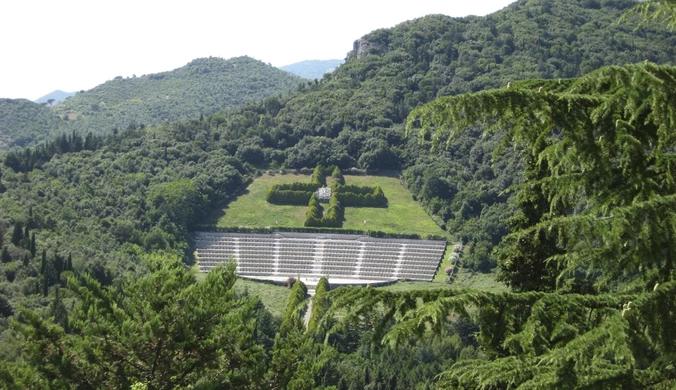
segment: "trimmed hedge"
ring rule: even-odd
[[[388,207],[388,201],[380,186],[372,187],[344,186],[340,186],[337,192],[340,203],[345,207]]]
[[[447,237],[436,235],[426,235],[422,236],[418,234],[398,233],[392,233],[373,230],[344,229],[328,228],[304,227],[215,227],[212,225],[200,225],[196,227],[196,231],[230,233],[248,233],[271,234],[277,232],[316,233],[314,234],[351,234],[366,235],[371,237],[380,238],[420,239],[429,240],[440,240],[444,241],[449,239]]]
[[[308,208],[306,212],[306,219],[304,225],[307,226],[313,226],[318,227],[323,225],[321,224],[323,213],[323,209],[319,202],[317,195],[313,193],[308,204]]]
[[[333,170],[332,175],[332,179],[331,184],[337,183],[337,184],[341,185],[345,185],[345,180],[340,169],[336,166]]]
[[[311,191],[289,190],[280,190],[277,185],[273,185],[268,191],[266,195],[266,201],[273,204],[296,205],[305,205],[314,193]]]

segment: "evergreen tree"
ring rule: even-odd
[[[28,223],[24,228],[23,237],[22,235],[21,241],[20,243],[22,248],[29,249],[30,249],[31,237],[30,229],[28,225]]]
[[[18,388],[129,388],[136,382],[146,383],[149,388],[183,388],[195,385],[205,388],[260,388],[264,378],[264,351],[253,339],[255,303],[252,299],[239,297],[233,289],[236,278],[234,265],[212,270],[201,283],[197,283],[194,273],[184,267],[180,258],[153,255],[143,259],[150,272],[140,277],[130,277],[116,287],[104,287],[90,276],[84,276],[81,281],[71,278],[68,287],[78,302],[68,314],[70,333],[33,311],[23,308],[13,327],[26,341],[22,352],[25,359],[13,363],[16,370],[31,374],[17,379],[23,381]],[[54,303],[55,318],[61,305]]]
[[[33,257],[34,258],[36,254],[36,244],[35,233],[34,231],[31,235],[30,244],[30,249],[31,257]]]
[[[43,249],[41,259],[40,270],[40,274],[43,275],[44,275],[47,265],[47,256],[46,251],[47,250]]]
[[[5,186],[2,182],[2,171],[0,168],[0,194],[4,193],[6,191],[6,187]]]
[[[5,231],[1,225],[0,228],[0,246],[1,248],[4,244],[4,235]]]
[[[23,227],[21,223],[17,221],[14,226],[11,241],[15,246],[20,246],[21,241],[23,237]]]
[[[64,271],[73,271],[72,260],[72,255],[70,252],[64,266]]]
[[[2,263],[8,263],[12,260],[8,250],[8,247],[6,246],[5,245],[2,249],[0,256],[0,261],[1,259]]]
[[[70,332],[68,321],[68,313],[64,303],[63,303],[60,292],[60,288],[57,286],[54,292],[54,299],[52,303],[51,310],[51,315],[53,318],[55,323],[59,325],[63,328],[66,333]]]

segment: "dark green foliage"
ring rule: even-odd
[[[4,294],[0,294],[0,316],[7,318],[11,316],[14,312],[14,310],[11,304],[7,298]]]
[[[321,165],[317,165],[314,169],[311,178],[311,184],[317,186],[317,187],[321,187],[326,185],[326,179],[325,181],[326,175],[326,168]]]
[[[35,233],[34,231],[31,235],[30,241],[30,245],[29,249],[31,254],[31,257],[35,257],[36,253],[36,248]]]
[[[291,288],[291,292],[284,317],[280,329],[280,334],[283,335],[287,333],[303,329],[302,314],[305,308],[305,300],[307,293],[307,288],[305,284],[299,280],[296,280]]]
[[[56,115],[47,107],[30,101],[25,99],[0,99],[0,149],[8,149],[14,146],[24,146],[36,140],[44,140],[51,136],[51,132],[59,126],[60,118]]]
[[[9,253],[7,245],[6,247],[5,245],[2,249],[0,256],[0,261],[3,263],[8,263],[12,261],[11,255]]]
[[[313,190],[307,191],[301,190],[285,189],[280,185],[272,185],[266,194],[266,201],[273,204],[306,205],[313,194]],[[303,183],[293,183],[302,186]],[[314,188],[314,184],[310,186]]]
[[[23,230],[22,223],[17,221],[14,225],[12,234],[11,239],[12,245],[13,243],[16,247],[20,245],[23,238]]]
[[[312,311],[308,326],[308,332],[318,331],[317,327],[319,322],[328,309],[330,305],[327,295],[330,289],[328,281],[325,277],[322,277],[317,284],[314,297],[313,298]]]
[[[135,382],[145,383],[150,388],[177,388],[192,384],[213,388],[244,388],[261,382],[265,366],[263,349],[252,339],[256,300],[235,297],[233,291],[235,279],[234,266],[219,268],[209,273],[204,282],[196,283],[194,275],[182,265],[179,259],[162,256],[152,256],[144,262],[152,272],[139,278],[126,280],[120,289],[103,287],[89,276],[80,281],[69,279],[69,285],[78,302],[69,315],[70,333],[66,333],[62,327],[45,320],[35,312],[23,308],[14,328],[27,340],[24,351],[27,361],[16,363],[32,374],[24,379],[23,388],[41,388],[45,386],[91,388],[128,388]]]
[[[323,214],[323,208],[320,204],[316,194],[312,194],[312,195],[308,204],[304,226],[309,227],[316,227],[321,226]]]
[[[371,187],[345,186],[337,186],[338,199],[344,207],[388,207],[388,202],[382,190],[379,186]]]
[[[344,185],[345,184],[345,180],[339,167],[335,167],[331,175],[332,180],[331,181],[332,188],[335,182],[336,183],[340,185]]]
[[[61,296],[60,288],[57,286],[54,290],[54,299],[50,307],[51,315],[55,324],[59,325],[63,328],[66,333],[70,333],[70,327],[68,321],[68,313]]]

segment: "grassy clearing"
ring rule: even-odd
[[[481,273],[473,273],[462,269],[456,276],[452,283],[406,282],[400,282],[380,288],[392,291],[430,290],[437,289],[471,289],[498,293],[508,291],[507,286],[502,283],[497,281],[494,273],[485,274]]]
[[[346,184],[365,186],[380,186],[388,199],[389,206],[385,208],[345,208],[345,221],[342,228],[353,229],[375,230],[398,233],[409,233],[441,235],[449,235],[433,222],[418,203],[414,201],[406,188],[401,185],[397,177],[377,176],[352,176],[346,175]],[[270,176],[266,174],[254,180],[245,194],[229,204],[220,215],[214,216],[210,219],[217,220],[216,225],[222,227],[238,226],[261,227],[277,226],[292,227],[302,227],[305,219],[306,206],[284,206],[268,204],[265,200],[265,195],[269,187],[275,184],[280,184],[298,182],[309,182],[310,175],[292,174]]]
[[[269,187],[275,184],[284,184],[296,182],[309,182],[310,175],[290,174],[272,176],[267,174],[255,179],[250,185],[245,193],[229,204],[218,219],[216,225],[222,227],[244,226],[253,227],[266,227],[275,226],[294,227],[303,226],[307,206],[295,206],[273,205],[265,201],[265,196]]]
[[[285,312],[291,290],[285,287],[251,280],[247,279],[239,278],[235,285],[235,290],[239,292],[247,291],[250,295],[259,297],[267,309],[274,315],[281,318]]]

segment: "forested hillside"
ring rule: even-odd
[[[59,120],[46,105],[35,103],[25,99],[0,99],[0,149],[6,149],[12,146],[24,146],[37,139],[46,139],[58,133],[59,124]]]
[[[497,264],[490,253],[508,229],[503,220],[513,213],[505,190],[521,177],[520,158],[507,149],[495,162],[492,154],[499,142],[496,134],[480,139],[480,128],[464,133],[444,150],[430,155],[416,140],[406,139],[401,124],[412,109],[437,97],[501,86],[525,78],[567,78],[582,75],[603,65],[633,63],[648,60],[657,63],[672,63],[676,53],[676,40],[664,27],[644,27],[634,32],[635,24],[617,22],[624,11],[635,3],[629,0],[605,1],[568,0],[563,2],[519,1],[501,11],[482,18],[456,18],[434,15],[403,23],[391,29],[377,30],[356,41],[346,63],[319,83],[309,82],[300,92],[281,98],[273,97],[258,105],[250,105],[220,119],[229,139],[246,136],[248,145],[237,143],[242,148],[263,148],[270,163],[296,168],[335,164],[345,168],[355,166],[365,169],[402,169],[410,190],[440,225],[470,245],[466,264],[473,269],[487,271]]]
[[[23,144],[44,139],[48,134],[42,122],[49,121],[53,134],[77,132],[81,133],[106,134],[133,126],[151,125],[180,119],[197,118],[201,115],[207,115],[295,89],[302,79],[248,57],[240,57],[226,60],[219,58],[203,58],[194,60],[185,66],[171,71],[128,78],[116,77],[88,91],[82,91],[60,103],[53,105],[51,118],[46,110],[40,111],[46,119],[37,121],[31,114],[18,112],[11,119],[0,118],[0,135],[4,135],[6,139],[4,147]]]
[[[455,18],[433,15],[374,32],[358,40],[346,63],[322,80],[306,82],[292,92],[273,96],[232,110],[151,126],[141,122],[120,124],[116,133],[86,126],[64,133],[41,145],[6,153],[0,172],[0,381],[9,388],[129,388],[138,381],[150,388],[291,388],[296,389],[431,388],[434,382],[448,388],[668,388],[674,382],[674,344],[673,187],[674,66],[674,34],[662,25],[647,24],[636,31],[636,18],[617,22],[632,1],[569,0],[553,2],[521,1],[487,17]],[[219,269],[200,284],[184,265],[192,263],[191,232],[207,213],[240,193],[259,167],[311,167],[320,164],[369,169],[401,169],[410,190],[440,225],[470,244],[465,266],[484,271],[496,267],[515,292],[500,294],[453,290],[397,292],[368,288],[348,288],[318,293],[308,333],[302,323],[306,287],[296,281],[284,319],[273,318],[256,298],[234,292],[234,268]],[[75,104],[67,122],[84,124],[116,111],[111,97],[82,94],[66,101]],[[499,127],[483,135],[483,124],[499,117]],[[121,85],[132,80],[111,80],[109,87]],[[490,250],[502,240],[497,258]],[[201,60],[183,69],[201,69]],[[458,126],[452,137],[442,129]],[[465,93],[498,87],[478,95]]]

